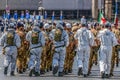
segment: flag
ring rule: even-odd
[[[98,22],[101,24],[105,24],[106,23],[106,19],[104,17],[102,12],[100,11],[98,19]]]
[[[47,12],[45,10],[44,19],[47,19]]]
[[[53,10],[52,17],[52,22],[54,22],[55,16],[55,14]]]
[[[116,1],[115,13],[114,23],[116,28],[117,28],[118,24],[118,15],[117,17],[118,13],[118,5]]]
[[[61,10],[60,17],[61,22],[63,19],[63,12]]]

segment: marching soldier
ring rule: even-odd
[[[72,31],[71,30],[72,27],[70,23],[67,23],[66,26],[66,30],[69,36],[69,44],[67,48],[66,49],[66,56],[65,60],[64,69],[65,74],[71,73],[72,72],[72,68],[74,60],[74,55],[75,53],[74,52],[75,48],[74,35]]]
[[[23,24],[19,22],[17,25],[17,28],[16,33],[20,36],[21,42],[21,46],[18,50],[17,61],[17,69],[18,73],[22,73],[25,72],[25,71],[27,67],[27,61],[28,55],[27,51],[29,47],[28,48],[28,43],[25,39],[24,25]]]
[[[44,74],[45,72],[46,71],[44,70],[49,71],[50,67],[51,59],[51,42],[49,38],[50,30],[51,32],[50,28],[51,28],[49,24],[47,23],[45,23],[44,26],[44,31],[42,31],[44,35],[45,39],[45,45],[43,49],[41,60],[42,60],[41,65],[41,74]]]
[[[111,65],[110,76],[113,76],[113,73],[115,62],[117,67],[118,67],[119,61],[119,53],[120,45],[118,45],[114,47],[113,48],[112,57],[111,61]],[[118,28],[119,29],[113,28],[112,31],[115,35],[117,39],[118,43],[119,44],[120,44],[120,29]]]
[[[8,28],[7,32],[4,33],[0,39],[0,43],[2,47],[3,45],[3,54],[5,55],[4,64],[4,75],[7,75],[8,68],[11,62],[11,70],[10,75],[12,76],[16,75],[14,73],[16,65],[17,50],[21,45],[20,41],[21,42],[19,35],[15,32],[14,28],[14,24],[12,23],[10,23],[8,27]]]
[[[90,47],[93,45],[94,41],[94,37],[92,33],[87,29],[85,24],[83,23],[81,26],[80,30],[79,28],[75,35],[75,38],[77,43],[75,44],[79,44],[77,46],[77,54],[76,54],[78,58],[77,60],[78,68],[78,76],[82,75],[82,73],[84,77],[87,77],[88,70],[88,66],[90,53]]]
[[[51,50],[52,48],[52,42],[50,38],[50,34],[52,29],[52,25],[51,27],[47,22],[44,26],[45,31],[45,35],[46,45],[46,68],[48,72],[52,66],[52,60],[53,54]]]
[[[32,76],[34,74],[36,76],[40,76],[40,60],[42,51],[42,47],[45,45],[45,41],[44,36],[41,30],[39,29],[43,28],[43,26],[37,25],[34,27],[33,27],[32,31],[29,31],[26,36],[26,40],[28,41],[30,45],[29,49],[30,53],[30,57],[28,65],[28,67],[30,70],[29,76]],[[44,23],[39,23],[42,24]]]
[[[111,25],[108,23],[106,23],[105,26],[105,28],[104,28],[100,31],[99,32],[97,36],[97,37],[100,42],[99,57],[99,64],[100,68],[101,78],[109,78],[110,76],[111,61],[112,55],[112,48],[117,45],[117,40],[114,34],[115,33],[112,33],[110,29]]]
[[[64,63],[66,52],[66,47],[67,47],[69,43],[68,36],[67,32],[66,32],[61,24],[57,24],[56,27],[57,28],[53,30],[50,35],[53,42],[52,50],[54,50],[53,59],[52,65],[53,69],[53,75],[55,75],[58,71],[58,76],[63,76],[64,75],[63,71],[64,67]]]
[[[94,62],[97,66],[97,54],[99,47],[99,45],[98,45],[96,40],[97,34],[98,33],[97,28],[99,25],[100,24],[96,23],[93,28],[91,25],[91,32],[92,32],[94,36],[94,42],[95,40],[94,45],[95,46],[91,47],[90,55],[89,62],[88,76],[90,73],[92,72],[90,72]]]

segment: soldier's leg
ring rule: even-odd
[[[112,56],[111,61],[111,67],[110,72],[110,76],[113,76],[113,72],[115,63],[115,51],[113,49],[112,54],[111,58]]]
[[[66,54],[65,56],[66,52],[66,50],[63,49],[63,51],[62,49],[59,55],[59,71],[58,76],[63,76],[64,74],[63,72],[64,68],[64,63]]]
[[[88,72],[89,61],[90,55],[90,48],[88,46],[86,50],[85,48],[85,53],[83,54],[84,56],[83,67],[83,71],[84,77],[86,77]]]
[[[46,56],[44,52],[44,50],[41,55],[41,63],[40,70],[40,74],[44,74],[45,73],[46,65]]]
[[[16,55],[12,55],[11,58],[11,74],[10,72],[11,76],[14,76],[14,73],[16,65]]]
[[[93,60],[92,62],[93,58],[93,53],[94,55],[93,50],[92,48],[90,52],[89,64],[88,71],[88,76],[91,72],[91,69],[93,64]]]
[[[120,66],[119,65],[119,57],[118,48],[116,46],[115,53],[115,57],[116,67]]]
[[[58,65],[59,67],[58,63],[59,57],[59,53],[55,52],[53,56],[52,66],[53,68],[53,75],[55,75],[58,71]]]
[[[94,53],[93,56],[93,62],[96,66],[97,64],[97,50],[94,50],[93,53]]]
[[[9,55],[5,54],[4,63],[4,75],[7,75],[8,68],[11,61],[11,57]]]
[[[68,72],[71,73],[72,73],[72,68],[74,60],[74,51],[71,55],[69,68]]]
[[[70,53],[67,52],[65,57],[64,66],[64,73],[67,74],[68,74],[68,70],[69,62],[69,55],[68,54]]]
[[[32,55],[31,53],[28,65],[28,67],[30,70],[29,76],[32,76],[34,72],[35,65],[35,61],[36,57],[33,53]]]
[[[108,48],[108,50],[106,56],[106,67],[107,65],[106,72],[107,75],[106,76],[108,79],[110,76],[109,77],[111,67],[111,63],[112,53],[112,48]]]
[[[40,76],[40,58],[39,55],[38,56],[36,56],[36,65],[35,65],[35,76]],[[39,53],[40,54],[40,53]]]
[[[22,73],[23,65],[22,64],[24,59],[18,56],[17,59],[17,63],[16,61],[17,67],[17,71],[18,73]]]

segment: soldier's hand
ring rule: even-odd
[[[5,55],[5,49],[2,49],[2,54]]]
[[[52,50],[56,49],[55,48],[55,46],[52,46]]]

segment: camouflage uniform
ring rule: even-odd
[[[74,49],[75,51],[75,47],[74,36],[73,32],[71,30],[71,26],[68,22],[66,25],[66,26],[68,30],[67,31],[67,32],[69,36],[69,44],[67,48],[66,49],[66,56],[65,60],[64,69],[65,74],[70,73],[72,72],[72,68],[74,60],[74,55],[75,57],[74,53],[75,55]]]
[[[119,52],[118,54],[120,47],[118,44],[117,46],[113,47],[112,57],[111,62],[111,66],[110,75],[113,76],[113,73],[115,62],[117,67],[118,67],[119,61]],[[120,42],[120,30],[118,29],[113,29],[112,32],[116,34],[115,35],[118,41],[119,44]]]
[[[97,66],[97,54],[99,47],[95,41],[95,43],[93,47],[91,47],[90,55],[89,62],[88,75],[90,74],[91,69],[93,65],[94,62]],[[93,29],[91,29],[92,34],[93,32],[94,38],[96,38],[97,34],[97,30]]]
[[[28,45],[27,41],[25,39],[25,35],[24,31],[22,31],[18,29],[17,31],[16,31],[19,36],[20,36],[21,42],[21,46],[18,50],[17,61],[17,69],[19,73],[21,73],[25,71],[27,67],[27,61],[28,53],[26,52],[28,49],[29,48]]]

